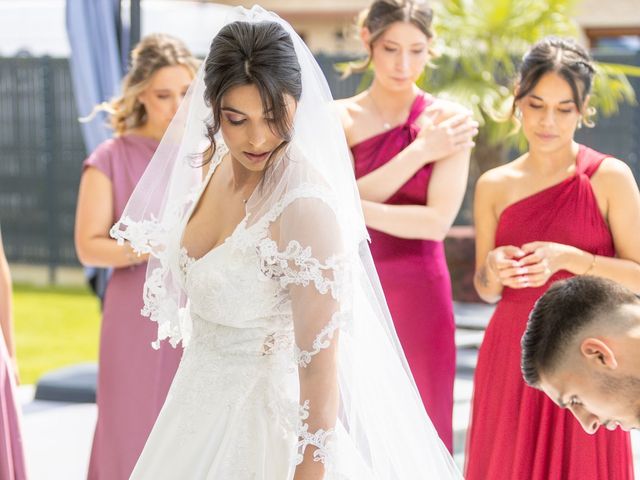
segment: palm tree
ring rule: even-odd
[[[514,134],[515,126],[511,118],[513,84],[520,59],[532,44],[548,35],[577,37],[579,29],[570,16],[577,0],[442,0],[433,4],[435,12],[436,47],[441,54],[418,82],[420,86],[440,97],[452,99],[470,108],[481,125],[472,160],[468,190],[458,223],[468,224],[471,220],[470,205],[475,180],[483,172],[507,161],[507,156],[514,147],[524,149],[526,145],[521,134]],[[607,116],[615,114],[622,102],[636,103],[636,97],[626,75],[640,76],[640,67],[606,63],[596,63],[597,73],[590,101],[600,114]]]
[[[427,70],[419,82],[427,90],[445,98],[450,98],[469,107],[482,125],[475,157],[480,172],[503,163],[510,147],[524,147],[521,135],[509,135],[515,129],[510,117],[513,99],[512,83],[517,73],[518,62],[533,43],[548,35],[577,37],[578,28],[570,15],[577,0],[443,0],[434,4],[438,48],[442,55],[433,62],[435,67]],[[603,115],[608,116],[616,113],[621,102],[636,103],[635,95],[626,75],[640,76],[640,68],[627,65],[596,63],[598,74],[594,82],[591,104]]]

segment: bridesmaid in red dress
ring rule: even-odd
[[[471,480],[622,480],[634,478],[629,434],[620,430],[586,433],[568,410],[563,410],[540,391],[525,385],[520,368],[520,343],[531,307],[553,281],[575,275],[589,274],[610,278],[640,293],[640,245],[637,241],[637,232],[640,228],[640,196],[631,171],[623,162],[575,143],[573,139],[576,128],[587,122],[589,93],[595,71],[587,52],[571,40],[545,39],[534,46],[524,59],[515,93],[514,108],[529,144],[529,151],[513,162],[487,172],[479,179],[476,189],[475,210],[477,267],[475,281],[477,292],[488,302],[499,302],[487,330],[478,358],[466,463],[466,479]]]
[[[115,137],[102,143],[84,162],[78,198],[75,233],[77,255],[83,264],[114,268],[105,293],[101,328],[97,393],[98,414],[88,473],[88,480],[128,480],[165,399],[182,354],[182,349],[165,344],[157,351],[150,346],[157,336],[157,327],[140,314],[146,270],[146,258],[136,256],[129,245],[120,245],[108,235],[110,228],[121,215],[132,192],[144,172],[191,82],[197,68],[197,61],[180,41],[167,35],[158,34],[145,37],[132,52],[132,65],[123,83],[123,95],[108,105]]]
[[[373,63],[374,77],[371,88],[356,96],[338,102],[347,139],[351,147],[365,218],[370,232],[372,254],[398,335],[428,414],[447,448],[452,451],[452,417],[455,362],[454,324],[450,279],[444,255],[443,240],[459,209],[465,191],[470,153],[477,127],[467,111],[453,103],[436,99],[416,87],[415,82],[428,62],[433,34],[431,28],[432,12],[424,3],[416,1],[378,0],[371,5],[362,26],[362,39],[370,54],[365,64]]]

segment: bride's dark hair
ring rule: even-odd
[[[212,109],[212,119],[207,125],[207,135],[211,143],[204,155],[204,163],[210,161],[216,149],[215,136],[220,129],[222,97],[232,88],[244,85],[255,85],[259,91],[263,106],[263,111],[269,112],[274,120],[271,124],[272,131],[285,141],[274,151],[272,158],[277,158],[277,153],[288,144],[291,138],[293,120],[288,113],[285,95],[290,95],[298,102],[302,92],[301,70],[291,37],[281,25],[275,22],[267,22],[253,23],[237,21],[224,26],[212,41],[209,53],[204,66],[205,101]]]

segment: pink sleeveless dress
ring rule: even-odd
[[[25,480],[27,477],[20,423],[20,408],[16,394],[16,387],[13,367],[1,330],[0,333],[0,480]]]
[[[452,435],[453,384],[455,373],[455,350],[454,335],[455,331],[450,278],[444,252],[443,242],[400,238],[369,228],[371,239],[371,251],[398,335],[428,414],[444,444],[452,452]],[[411,108],[409,116],[404,124],[367,139],[352,147],[356,177],[361,177],[379,168],[414,141],[419,131],[417,119],[427,106],[432,103],[433,98],[421,93],[416,98]],[[425,205],[431,176],[434,165],[430,163],[421,169],[384,203],[395,205]]]
[[[611,432],[601,427],[595,435],[588,435],[570,412],[559,408],[542,392],[525,384],[520,369],[521,350],[520,341],[525,329],[528,316],[535,302],[553,282],[571,276],[567,271],[559,271],[543,287],[522,289],[505,288],[487,330],[480,350],[475,377],[471,424],[469,429],[465,478],[471,480],[626,480],[634,478],[629,434],[618,430]],[[508,206],[500,217],[496,233],[496,246],[512,245],[519,246],[532,241],[547,241],[570,245],[603,256],[615,256],[615,250],[611,233],[599,209],[589,180],[606,156],[581,145],[576,162],[576,173],[571,177]]]
[[[157,336],[157,326],[147,318],[140,315],[143,304],[143,287],[146,271],[146,263],[136,266],[115,269],[105,292],[101,329],[97,394],[98,416],[88,474],[89,480],[124,480],[129,478],[162,406],[182,355],[182,348],[174,349],[165,341],[158,351],[150,346]],[[157,148],[158,142],[152,139],[135,135],[127,135],[103,142],[84,162],[84,167],[96,167],[111,180],[114,200],[113,223],[119,219],[129,198]]]

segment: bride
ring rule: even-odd
[[[298,480],[325,479],[381,480],[446,479],[461,478],[426,415],[398,342],[370,256],[363,219],[347,146],[324,77],[308,49],[287,23],[260,8],[221,7],[218,26],[207,57],[112,235],[140,252],[150,253],[143,312],[158,324],[159,339],[184,346],[183,358],[162,410],[131,477],[135,479]]]

